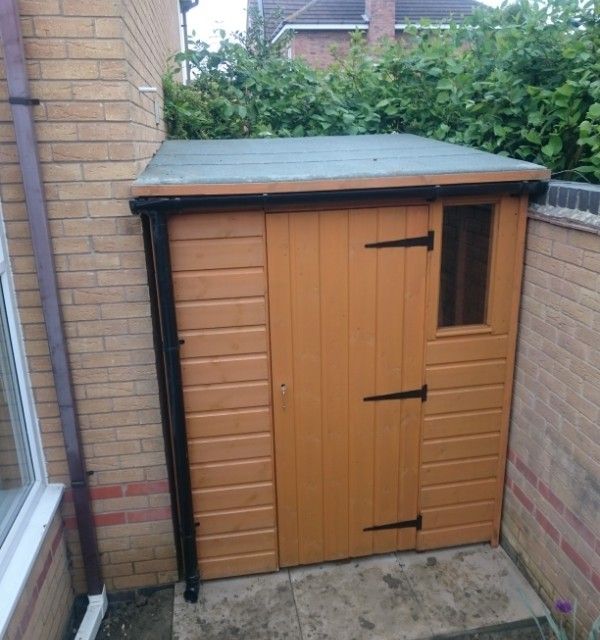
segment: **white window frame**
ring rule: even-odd
[[[0,289],[6,310],[20,396],[25,423],[26,434],[30,450],[34,480],[29,492],[0,548],[0,639],[4,635],[20,596],[25,586],[59,505],[64,489],[63,484],[49,484],[48,480],[38,422],[25,353],[23,336],[20,325],[17,302],[8,256],[5,228],[0,204]]]

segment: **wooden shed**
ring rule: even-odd
[[[153,291],[157,353],[181,548],[190,599],[198,577],[211,578],[277,570],[281,567],[408,549],[422,550],[483,541],[498,543],[528,199],[530,192],[544,188],[550,173],[542,166],[405,134],[289,139],[188,141],[166,141],[133,187],[132,209],[143,216],[150,282]]]

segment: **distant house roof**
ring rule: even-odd
[[[275,38],[284,27],[294,28],[301,24],[303,29],[334,27],[339,28],[345,26],[350,30],[357,28],[367,28],[368,24],[365,15],[365,0],[249,0],[247,6],[257,8],[264,20],[266,36],[270,39]],[[396,24],[417,23],[423,19],[439,22],[459,21],[483,5],[476,0],[396,0]]]

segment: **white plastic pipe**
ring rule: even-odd
[[[89,602],[83,619],[75,636],[75,640],[93,640],[95,639],[108,606],[106,591],[105,585],[101,594],[97,595],[88,596]]]

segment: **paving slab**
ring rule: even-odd
[[[399,553],[398,558],[404,573],[435,635],[443,635],[499,625],[507,625],[531,618],[530,608],[537,617],[543,616],[543,605],[535,592],[520,573],[502,548],[492,548],[486,544],[426,553]]]
[[[432,636],[431,628],[421,613],[418,603],[394,553],[347,562],[297,568],[290,571],[300,623],[304,640],[364,640],[374,638],[391,638],[401,640]]]
[[[466,637],[475,630],[494,630],[494,638],[501,638],[504,626],[513,627],[532,619],[524,599],[537,617],[543,615],[543,604],[501,548],[492,549],[489,545],[475,545],[455,549],[421,553],[398,553],[296,568],[271,574],[205,582],[201,584],[199,603],[193,605],[183,602],[183,585],[176,585],[173,621],[173,640],[367,640],[417,640],[436,637]]]
[[[184,601],[183,594],[184,587],[182,583],[176,585],[173,616],[173,640],[302,640],[288,571],[256,576],[202,582],[198,603],[192,605]]]

